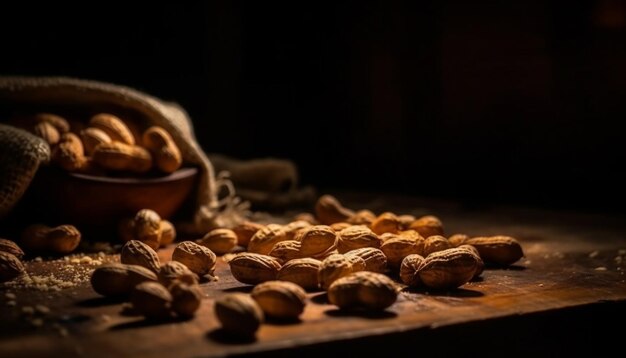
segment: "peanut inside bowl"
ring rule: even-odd
[[[27,192],[23,217],[33,221],[53,223],[60,222],[69,223],[83,230],[107,234],[113,232],[122,218],[132,216],[141,209],[153,209],[164,219],[169,219],[180,210],[195,187],[198,169],[184,164],[181,152],[170,134],[163,128],[132,120],[132,116],[119,116],[103,112],[80,116],[75,120],[68,121],[65,117],[52,113],[43,112],[18,117],[20,126],[45,140],[50,146],[52,157],[50,165],[40,167]]]

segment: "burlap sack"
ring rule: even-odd
[[[184,161],[198,167],[200,171],[194,217],[182,229],[188,232],[196,232],[201,233],[218,226],[231,226],[242,220],[246,206],[241,204],[235,195],[233,186],[223,177],[216,178],[213,166],[195,139],[192,125],[186,112],[178,105],[166,102],[128,87],[93,81],[59,77],[0,77],[0,108],[29,105],[38,106],[92,106],[114,108],[139,114],[151,124],[161,126],[170,133],[183,154]],[[8,213],[15,205],[28,187],[40,164],[49,160],[51,151],[46,142],[37,137],[17,128],[0,124],[0,218]],[[223,199],[218,198],[218,192],[222,186],[230,190]]]

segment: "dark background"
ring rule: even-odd
[[[576,209],[624,211],[625,154],[621,124],[626,118],[626,1],[613,0],[575,1],[398,1],[276,3],[263,1],[235,2],[230,1],[149,3],[87,2],[3,5],[0,15],[0,74],[61,75],[101,80],[127,85],[180,104],[190,113],[203,149],[244,158],[272,156],[293,159],[300,168],[302,182],[319,188],[401,193],[461,200],[472,205],[500,203]]]

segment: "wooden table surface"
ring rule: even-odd
[[[386,210],[417,215],[436,214],[444,221],[447,233],[466,233],[470,235],[504,234],[518,237],[527,255],[514,266],[507,269],[487,269],[479,281],[469,283],[454,291],[432,292],[404,289],[393,306],[379,314],[347,314],[329,304],[323,292],[309,293],[310,299],[300,322],[286,324],[269,322],[262,325],[254,341],[237,341],[223,334],[213,313],[213,299],[227,292],[249,292],[252,287],[234,281],[225,262],[220,258],[216,272],[220,281],[202,284],[206,296],[195,318],[183,321],[153,322],[128,313],[123,303],[102,298],[90,289],[88,282],[56,292],[44,292],[32,289],[0,288],[0,357],[32,357],[36,356],[143,357],[161,356],[196,357],[247,354],[270,354],[274,356],[301,354],[327,355],[332,353],[369,352],[379,348],[389,352],[408,352],[438,356],[453,352],[500,356],[520,356],[530,353],[546,356],[557,356],[585,346],[580,340],[593,338],[606,349],[614,341],[596,340],[604,330],[597,326],[588,332],[579,331],[595,319],[615,317],[623,323],[626,294],[626,237],[622,217],[545,211],[503,207],[468,210],[453,203],[430,202],[396,197],[349,197],[354,208],[365,207],[378,211]],[[32,320],[22,313],[22,307],[42,304],[51,309],[40,327],[33,327]],[[30,272],[43,273],[57,270],[62,263],[28,261],[26,265]],[[16,306],[8,306],[7,291],[17,295]],[[162,260],[170,260],[170,248],[158,252]],[[113,254],[106,260],[118,260]]]

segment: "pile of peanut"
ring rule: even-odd
[[[434,216],[414,217],[386,212],[377,216],[368,210],[355,212],[344,207],[333,197],[327,195],[320,198],[315,207],[315,214],[302,214],[286,225],[246,222],[232,229],[221,228],[210,231],[201,240],[180,242],[175,248],[170,262],[161,264],[155,251],[159,246],[162,221],[151,218],[152,235],[142,235],[146,217],[153,217],[145,212],[134,219],[134,236],[126,236],[127,241],[121,253],[121,264],[103,265],[95,270],[91,282],[95,291],[106,296],[127,296],[136,310],[147,317],[191,316],[199,308],[202,295],[198,288],[198,280],[214,274],[217,257],[243,246],[247,251],[234,254],[228,261],[233,277],[244,284],[255,285],[250,294],[224,294],[215,301],[214,311],[224,330],[239,335],[253,335],[265,319],[298,320],[307,303],[306,291],[326,291],[329,302],[344,310],[383,310],[394,304],[402,285],[392,278],[398,278],[406,286],[438,290],[456,289],[482,274],[485,264],[504,266],[511,265],[524,256],[518,240],[508,236],[474,237],[459,234],[445,237],[442,222]]]
[[[178,170],[182,164],[182,157],[179,149],[168,132],[163,128],[156,126],[149,127],[142,132],[138,132],[135,125],[112,114],[104,113],[97,114],[90,118],[87,126],[80,122],[69,123],[66,119],[58,115],[49,113],[40,113],[21,119],[18,124],[45,140],[51,146],[53,157],[53,162],[60,167],[68,171],[98,175],[102,175],[108,172],[118,172],[145,173],[155,168],[160,172],[168,174]]]

